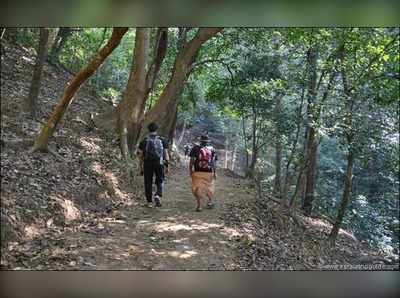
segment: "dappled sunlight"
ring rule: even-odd
[[[210,229],[223,227],[222,226],[221,224],[206,223],[196,224],[170,223],[172,222],[161,222],[157,224],[155,224],[155,228],[157,231],[164,232],[168,232],[173,231],[171,232],[186,231],[190,231],[194,230],[199,231],[206,231]]]
[[[173,257],[178,258],[185,259],[190,258],[198,254],[197,252],[192,250],[188,250],[183,252],[175,251],[168,252],[168,255]]]
[[[104,173],[103,167],[102,166],[99,162],[95,161],[93,163],[92,161],[91,167],[92,171],[97,174],[99,175],[103,175]]]
[[[110,190],[111,194],[116,196],[120,199],[125,201],[129,200],[129,195],[125,192],[121,191],[119,184],[118,179],[115,175],[115,174],[109,171],[104,172],[104,176],[106,180],[107,185],[107,189]]]
[[[352,239],[352,240],[357,241],[358,241],[356,237],[351,233],[345,230],[341,229],[339,231],[339,235],[345,236]]]
[[[321,219],[315,218],[306,217],[305,220],[311,225],[315,227],[320,228],[331,229],[333,225]]]
[[[307,223],[311,225],[311,226],[320,230],[329,231],[332,229],[332,224],[323,219],[306,217],[305,219]],[[356,237],[350,232],[342,229],[340,229],[338,233],[340,235],[350,238],[355,241],[358,241]]]
[[[29,57],[23,56],[21,56],[22,59],[30,64],[33,64],[34,62],[34,60]]]
[[[81,137],[79,141],[80,141],[80,145],[84,148],[89,152],[93,154],[94,153],[100,153],[101,149],[98,145],[94,143],[92,138],[82,137]]]
[[[28,240],[32,240],[37,237],[41,236],[44,231],[44,229],[37,224],[33,224],[25,226],[24,230],[25,236]]]
[[[173,243],[185,243],[189,242],[189,238],[185,237],[186,238],[176,239],[172,240]]]
[[[105,180],[105,187],[110,194],[111,195],[118,198],[120,200],[125,201],[129,201],[130,197],[128,193],[121,191],[118,179],[113,172],[105,170],[102,165],[99,162],[95,161],[91,163],[91,168],[94,173],[100,176],[103,176]]]
[[[66,222],[70,222],[81,218],[81,214],[80,210],[76,207],[73,201],[69,199],[61,198],[55,195],[52,195],[51,198],[57,202],[61,208]]]
[[[226,227],[225,227],[221,230],[221,234],[222,234],[226,236],[230,239],[231,239],[235,237],[240,237],[244,235],[237,230],[232,228]],[[254,239],[254,236],[250,234],[247,234],[248,237],[252,236]]]

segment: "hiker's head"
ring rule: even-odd
[[[153,122],[149,124],[148,127],[149,132],[156,132],[159,127],[158,126],[156,123]]]
[[[200,140],[200,145],[203,146],[207,145],[210,141],[209,137],[206,135],[201,135]]]

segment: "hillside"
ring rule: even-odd
[[[5,43],[1,58],[1,269],[174,269],[249,270],[366,269],[362,265],[373,265],[372,269],[398,269],[398,262],[370,248],[348,232],[341,230],[335,248],[326,246],[326,239],[332,225],[323,219],[309,218],[297,213],[293,215],[285,214],[273,200],[260,198],[252,182],[239,177],[230,171],[220,169],[216,183],[216,208],[199,213],[194,212],[195,203],[191,193],[187,173],[187,160],[183,157],[176,161],[167,179],[164,206],[158,210],[149,210],[143,207],[142,177],[138,175],[132,183],[124,172],[116,136],[96,129],[88,119],[89,113],[98,113],[110,109],[110,101],[98,96],[88,87],[83,87],[76,96],[60,125],[50,146],[63,158],[49,154],[29,153],[29,141],[39,132],[71,75],[46,63],[39,100],[38,121],[31,119],[21,110],[21,105],[28,92],[35,54],[22,47]]]

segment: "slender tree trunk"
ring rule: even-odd
[[[307,145],[307,165],[306,172],[305,195],[302,208],[306,215],[311,215],[313,205],[314,197],[314,193],[316,182],[316,167],[317,147],[317,143],[315,139],[315,130],[311,126],[308,134]]]
[[[40,28],[40,36],[37,51],[37,55],[33,73],[29,94],[25,101],[25,109],[30,113],[32,117],[36,117],[37,104],[41,81],[42,72],[45,60],[47,55],[48,47],[47,47],[49,35],[49,29],[45,28]]]
[[[290,200],[289,205],[291,207],[293,207],[297,197],[298,197],[298,193],[302,191],[301,187],[302,188],[304,184],[304,171],[306,166],[305,165],[301,165],[303,166],[299,167],[299,171],[295,188],[294,192]],[[304,163],[304,160],[303,161]],[[301,197],[301,194],[300,195]]]
[[[249,169],[249,154],[247,140],[246,129],[245,124],[245,120],[243,116],[242,118],[242,129],[244,142],[245,150],[246,170],[245,172],[247,173]]]
[[[6,28],[2,27],[1,26],[0,33],[0,39],[3,39],[4,34],[6,30]]]
[[[107,44],[102,48],[98,54],[93,57],[91,62],[74,77],[67,85],[58,103],[50,117],[38,136],[32,149],[32,151],[40,150],[41,151],[47,151],[49,141],[63,115],[72,101],[75,94],[83,83],[89,78],[119,44],[122,37],[127,32],[128,28],[114,28],[112,35]]]
[[[275,175],[273,191],[274,195],[279,198],[281,197],[281,174],[282,152],[281,131],[280,127],[281,107],[281,94],[277,94],[276,96],[275,113]]]
[[[235,164],[237,156],[237,146],[235,143],[232,155],[231,164],[231,171],[234,171],[235,167]]]
[[[101,39],[97,47],[96,51],[97,53],[100,49],[105,39],[107,31],[108,28],[106,26],[103,30]]]
[[[291,151],[288,160],[286,164],[285,173],[284,184],[282,193],[282,197],[287,198],[289,185],[289,181],[291,178],[290,171],[290,167],[294,157],[296,150],[298,142],[303,119],[302,114],[305,90],[304,85],[302,89],[301,100],[300,105],[299,105],[297,113],[297,121],[296,125],[297,125],[295,138],[293,142]],[[292,200],[290,200],[290,206],[292,206]],[[298,188],[297,183],[296,185],[296,191]]]
[[[59,56],[61,52],[61,51],[69,37],[71,36],[72,32],[72,28],[68,27],[60,27],[52,47],[51,48],[49,58],[50,62],[54,64],[54,65],[58,65],[59,63]]]
[[[334,245],[339,231],[342,224],[349,200],[350,200],[352,188],[352,177],[354,158],[352,151],[350,151],[347,156],[347,165],[345,181],[341,203],[338,212],[336,220],[331,231],[328,239],[329,243],[333,246]]]
[[[309,75],[308,82],[308,104],[307,108],[308,122],[308,129],[306,146],[307,162],[306,176],[305,195],[302,207],[303,210],[306,215],[311,215],[312,207],[313,207],[316,173],[315,175],[316,167],[316,159],[317,149],[316,138],[315,123],[316,119],[315,115],[316,93],[316,71],[317,53],[314,48],[310,48],[307,55],[308,64],[309,68],[308,75]]]
[[[58,35],[59,28],[49,28],[49,36],[47,44],[47,48],[48,50],[51,49],[56,41],[57,33]],[[45,58],[48,59],[48,56]]]
[[[254,178],[256,162],[257,162],[258,155],[257,136],[257,112],[256,114],[255,109],[253,106],[253,112],[252,131],[252,152],[251,161],[249,167],[247,176],[250,178]]]
[[[7,27],[6,29],[5,27],[5,32],[3,32],[3,37],[13,43],[16,43],[17,39],[18,33],[19,28],[11,27]]]
[[[344,66],[342,64],[342,70],[341,68],[343,86],[345,97],[345,133],[348,147],[346,175],[345,180],[342,198],[335,223],[328,238],[328,241],[331,246],[334,246],[335,242],[341,226],[351,195],[352,190],[353,168],[354,161],[353,140],[354,136],[353,133],[353,115],[354,95],[352,94],[348,85],[347,79]],[[342,62],[344,59],[344,46],[340,55]]]

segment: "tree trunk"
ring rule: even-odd
[[[242,117],[242,128],[244,143],[245,149],[246,171],[245,171],[247,174],[249,167],[249,154],[247,140],[246,129],[245,124],[245,120],[243,116]]]
[[[183,125],[181,134],[177,142],[177,146],[179,147],[183,139],[184,135],[186,131],[186,126],[187,122],[184,118],[183,120]]]
[[[48,143],[63,115],[72,101],[75,94],[83,83],[89,78],[119,44],[122,37],[127,32],[128,28],[114,28],[112,35],[106,45],[102,48],[98,54],[93,57],[91,62],[74,77],[67,85],[61,97],[59,102],[53,111],[53,112],[37,138],[31,151],[41,150],[42,151],[47,151],[48,147]]]
[[[308,75],[308,103],[307,108],[308,124],[307,122],[308,129],[306,147],[307,161],[306,178],[305,191],[305,195],[302,207],[303,210],[306,215],[310,215],[311,214],[314,198],[315,183],[316,158],[317,149],[316,138],[315,123],[316,119],[315,114],[316,81],[316,71],[317,53],[314,48],[310,48],[307,54],[307,60],[309,68]]]
[[[108,28],[106,26],[103,30],[101,39],[97,47],[96,51],[98,52],[100,49],[105,39],[107,31]]]
[[[147,65],[148,61],[149,37],[150,32],[148,28],[139,28],[136,30],[134,55],[130,74],[123,98],[117,108],[118,119],[117,122],[117,129],[120,140],[120,147],[122,155],[128,161],[132,156],[134,148],[138,140],[142,125],[145,105],[147,99],[146,84]]]
[[[316,166],[317,144],[315,138],[315,130],[311,126],[308,134],[307,145],[307,161],[305,190],[305,195],[302,208],[306,215],[311,215],[313,205],[314,197],[314,193],[316,182]]]
[[[16,43],[18,35],[18,32],[19,28],[11,27],[7,27],[3,33],[3,38],[4,38],[8,40],[13,43]]]
[[[294,157],[296,150],[302,125],[302,119],[303,121],[302,112],[304,99],[305,89],[303,85],[300,104],[297,111],[297,120],[296,127],[297,125],[295,138],[293,142],[291,151],[286,164],[285,173],[284,184],[283,188],[282,195],[283,198],[287,198],[289,185],[289,180],[290,180],[292,176],[290,174],[290,167]],[[290,205],[291,207],[293,203],[292,201],[294,200],[290,200]],[[296,191],[298,190],[298,186],[296,183]],[[300,175],[299,178],[301,178]]]
[[[354,135],[353,134],[353,114],[354,96],[351,92],[348,84],[344,66],[342,64],[342,70],[341,68],[343,86],[345,97],[345,116],[344,120],[345,124],[345,132],[347,144],[348,145],[347,164],[346,174],[342,198],[340,206],[335,223],[332,228],[331,232],[328,238],[328,241],[331,246],[334,246],[341,225],[347,208],[348,202],[350,199],[352,190],[353,168],[354,159],[353,142]],[[345,53],[343,47],[340,58],[343,62]]]
[[[257,162],[258,155],[257,136],[257,113],[256,113],[254,105],[253,106],[253,112],[252,131],[252,153],[251,160],[248,171],[247,176],[250,178],[254,178],[256,162]]]
[[[237,156],[237,146],[235,143],[234,148],[232,152],[231,165],[231,171],[234,171],[235,167],[235,164]]]
[[[168,137],[170,148],[172,148],[174,141],[175,134],[176,132],[176,126],[178,113],[178,109],[175,113],[175,116],[169,133]]]
[[[281,131],[280,127],[281,105],[281,94],[277,94],[276,96],[275,113],[275,174],[273,192],[274,195],[279,198],[281,197],[281,170],[282,154]]]
[[[1,26],[0,33],[0,39],[3,39],[4,34],[6,30],[6,28],[2,27]]]
[[[167,84],[156,103],[145,115],[145,126],[152,122],[156,122],[160,125],[159,133],[166,136],[169,134],[175,115],[185,83],[192,69],[193,64],[202,45],[208,40],[218,33],[223,28],[200,28],[193,39],[184,46],[178,54],[175,61],[171,76]]]
[[[352,183],[352,177],[353,165],[354,159],[352,151],[350,151],[347,156],[347,167],[344,188],[340,206],[335,223],[332,229],[328,239],[329,243],[333,246],[334,245],[344,217],[350,197],[351,197]]]
[[[228,167],[228,144],[226,141],[225,146],[225,152],[224,165],[224,169],[227,169]]]
[[[52,64],[57,65],[59,64],[59,56],[63,47],[70,36],[71,36],[72,32],[72,28],[68,27],[60,27],[54,42],[51,48],[50,52],[49,59]]]
[[[133,62],[131,72],[123,99],[117,107],[117,128],[120,138],[121,152],[126,160],[130,159],[139,140],[140,135],[143,130],[144,113],[146,105],[150,92],[153,88],[156,79],[163,61],[165,57],[168,38],[168,32],[167,28],[158,28],[154,50],[154,59],[148,67],[149,34],[151,29],[142,28],[138,28],[136,32],[135,46]]]
[[[40,37],[38,45],[36,61],[35,64],[31,84],[29,94],[25,101],[25,109],[30,113],[32,117],[36,117],[37,104],[41,81],[42,72],[45,60],[47,55],[48,47],[47,47],[49,35],[49,29],[45,28],[40,28]]]

